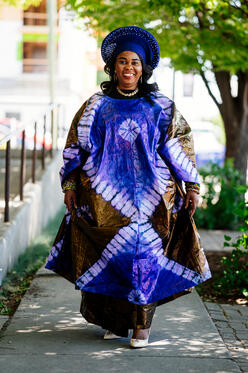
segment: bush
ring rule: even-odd
[[[234,247],[230,257],[222,257],[222,263],[224,264],[224,268],[222,273],[220,273],[214,284],[215,289],[219,292],[225,297],[234,294],[239,294],[240,297],[244,297],[248,299],[248,265],[247,261],[248,247],[248,203],[240,202],[239,206],[233,211],[242,219],[243,223],[239,230],[243,233],[239,237],[236,241],[230,242],[232,237],[225,236],[224,246]]]
[[[247,187],[241,184],[242,176],[240,172],[234,168],[232,159],[228,159],[222,167],[218,165],[210,162],[205,168],[198,170],[203,180],[202,184],[203,188],[202,205],[196,210],[195,217],[196,224],[199,228],[212,229],[237,229],[242,222],[240,216],[235,211],[240,202],[244,201],[244,195]]]

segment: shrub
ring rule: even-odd
[[[222,257],[222,263],[224,264],[224,268],[217,278],[214,285],[215,289],[219,292],[225,297],[234,294],[238,294],[248,299],[248,265],[247,261],[248,247],[248,203],[240,202],[238,206],[235,210],[235,213],[242,219],[243,223],[239,230],[241,231],[240,237],[235,241],[231,242],[231,236],[225,236],[224,247],[234,247],[230,257]]]
[[[244,194],[247,188],[241,183],[242,179],[242,176],[240,172],[234,168],[232,159],[228,159],[222,167],[214,163],[210,163],[204,168],[198,170],[202,178],[203,193],[202,200],[202,205],[196,210],[195,217],[196,224],[199,228],[212,229],[237,229],[241,223],[241,219],[239,215],[235,213],[235,210],[239,204],[244,200]]]

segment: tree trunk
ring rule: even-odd
[[[239,145],[239,149],[238,150],[237,155],[234,159],[234,166],[242,173],[243,177],[243,183],[246,183],[247,177],[248,147],[248,113],[243,112],[243,117],[241,121],[241,127],[238,144]]]
[[[217,71],[215,74],[216,81],[221,95],[222,103],[218,105],[224,123],[226,138],[226,151],[225,158],[234,158],[234,165],[242,174],[244,183],[245,183],[247,170],[248,146],[248,73],[241,73],[237,74],[238,78],[238,85],[239,85],[237,98],[231,95],[230,74],[225,71]]]

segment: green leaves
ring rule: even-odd
[[[75,11],[78,17],[83,18],[87,17],[89,29],[93,29],[103,36],[107,32],[121,26],[136,25],[150,30],[158,40],[161,50],[162,57],[170,57],[173,65],[177,69],[186,72],[194,70],[199,72],[200,68],[198,58],[198,50],[202,51],[202,63],[207,69],[211,69],[214,65],[217,70],[225,70],[234,73],[240,70],[245,71],[248,67],[247,51],[248,43],[248,28],[247,24],[248,6],[246,2],[241,1],[234,6],[230,1],[198,0],[182,0],[176,1],[170,0],[166,1],[158,0],[127,0],[123,1],[115,0],[90,1],[86,0],[67,0],[67,7]]]
[[[224,235],[225,240],[227,241],[231,241],[232,238],[230,236]]]
[[[205,168],[199,170],[201,176],[204,189],[204,193],[202,197],[202,206],[196,210],[195,219],[198,226],[207,229],[237,229],[242,222],[246,219],[248,219],[247,210],[245,207],[244,195],[247,190],[247,186],[241,184],[242,176],[240,172],[234,168],[232,159],[228,159],[225,163],[223,167],[213,163],[209,163]],[[224,246],[228,246],[228,238]]]
[[[26,10],[29,6],[33,5],[34,6],[38,6],[41,2],[41,0],[0,0],[0,5],[8,5],[12,6]]]
[[[246,218],[245,218],[248,214],[248,203],[244,201],[243,206],[243,218],[241,228],[241,232],[244,232],[237,239],[231,242],[231,237],[225,235],[224,237],[225,239],[224,246],[234,247],[230,257],[222,257],[222,263],[224,264],[224,268],[222,272],[218,277],[215,282],[215,286],[223,295],[227,296],[234,292],[239,293],[241,297],[243,296],[248,299],[248,265],[247,261],[248,253],[248,222]],[[241,187],[240,189],[242,192],[243,190]]]

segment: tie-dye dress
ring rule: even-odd
[[[85,298],[106,299],[144,307],[150,304],[162,304],[188,292],[196,285],[210,278],[211,274],[193,220],[183,205],[183,182],[199,183],[190,128],[171,100],[159,93],[152,93],[140,98],[132,98],[123,100],[109,97],[101,93],[96,93],[86,102],[75,116],[70,129],[63,154],[64,164],[60,172],[62,185],[74,171],[78,170],[77,190],[78,208],[71,213],[67,210],[47,261],[46,268],[53,270],[75,284],[76,289],[81,290]],[[95,324],[104,325],[95,315]],[[84,309],[87,314],[87,303]],[[94,315],[90,319],[94,321]]]

